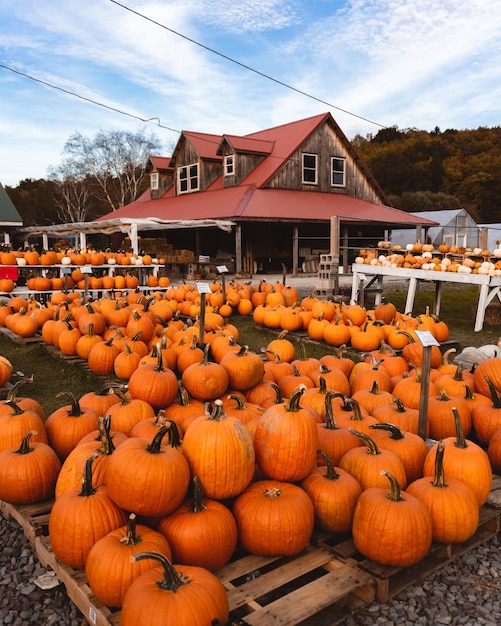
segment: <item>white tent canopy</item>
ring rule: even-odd
[[[33,226],[20,229],[20,231],[28,235],[41,235],[44,239],[44,248],[48,247],[47,238],[49,234],[63,235],[79,235],[81,249],[86,248],[86,235],[95,233],[110,234],[117,232],[126,233],[130,239],[133,252],[138,254],[138,232],[153,230],[216,227],[230,233],[235,223],[230,221],[210,219],[196,220],[164,220],[156,218],[133,219],[129,218],[117,218],[101,221],[71,223],[67,224],[58,224],[47,226]]]

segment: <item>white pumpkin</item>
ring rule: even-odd
[[[68,256],[63,256],[61,259],[61,264],[64,265],[70,265],[72,262],[70,257]]]
[[[25,258],[23,257],[17,257],[16,260],[17,265],[23,267],[27,265],[27,262]]]

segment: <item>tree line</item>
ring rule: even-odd
[[[382,129],[376,135],[356,136],[351,141],[394,207],[409,212],[465,208],[477,223],[501,223],[501,127],[442,131],[437,127],[431,132],[413,129],[401,130],[394,126]],[[161,154],[161,144],[155,135],[142,132],[99,131],[93,139],[75,132],[66,143],[61,164],[49,168],[46,179],[24,179],[15,187],[5,187],[26,226],[33,225],[90,221],[134,201],[148,186],[146,171],[149,156]]]
[[[501,223],[501,127],[481,127],[475,130],[441,130],[437,127],[431,132],[413,129],[400,130],[396,126],[379,130],[378,134],[364,137],[357,135],[352,142],[395,208],[409,212],[464,208],[477,223]]]

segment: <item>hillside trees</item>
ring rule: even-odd
[[[362,137],[358,135],[352,140],[355,146],[395,206],[406,211],[433,210],[463,207],[479,222],[492,222],[501,221],[501,178],[499,174],[501,162],[501,127],[487,128],[482,127],[475,130],[457,130],[449,129],[443,132],[436,128],[431,132],[410,129],[402,131],[392,127],[382,129],[374,136]]]

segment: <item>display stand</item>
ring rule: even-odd
[[[490,276],[486,274],[468,274],[464,273],[409,269],[354,263],[352,267],[353,278],[352,283],[351,302],[358,302],[361,289],[365,289],[376,282],[378,287],[376,294],[375,304],[380,304],[382,298],[384,278],[391,279],[400,279],[408,281],[408,286],[405,313],[412,313],[419,282],[435,282],[435,299],[433,313],[438,316],[440,312],[442,284],[446,283],[462,285],[476,285],[480,288],[474,330],[477,332],[482,330],[487,306],[496,298],[501,302],[501,276]]]

